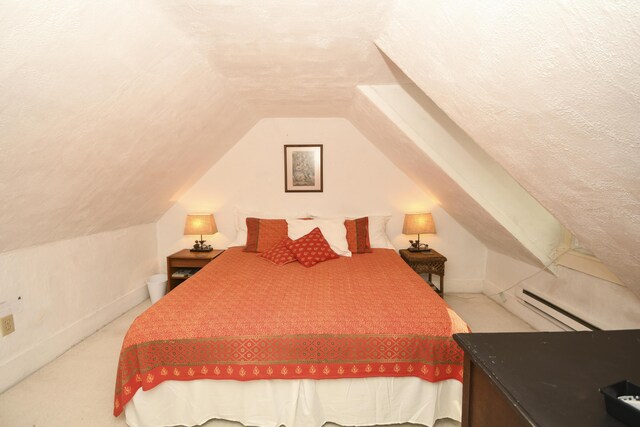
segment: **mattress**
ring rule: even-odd
[[[125,336],[118,364],[113,415],[118,415],[140,389],[142,394],[167,381],[220,380],[248,381],[263,380],[319,380],[384,377],[414,377],[426,381],[462,380],[463,353],[451,337],[453,333],[469,331],[466,325],[401,259],[392,249],[373,249],[373,253],[342,257],[307,268],[297,263],[276,266],[252,253],[243,252],[240,248],[231,248],[138,317]]]

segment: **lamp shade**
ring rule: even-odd
[[[431,213],[417,213],[415,214],[405,214],[403,229],[403,234],[436,234],[435,224]]]
[[[217,233],[217,229],[213,214],[188,214],[185,225],[184,232],[185,235],[211,235]]]

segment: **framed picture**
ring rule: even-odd
[[[323,145],[284,145],[285,163],[285,192],[323,192]]]

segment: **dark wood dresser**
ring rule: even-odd
[[[623,423],[608,415],[599,389],[625,379],[640,385],[640,330],[620,331],[566,332],[544,333],[495,333],[455,334],[454,338],[465,352],[462,427],[512,427],[529,426],[552,427],[624,427]]]

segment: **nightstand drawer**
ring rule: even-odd
[[[211,260],[190,260],[180,259],[176,259],[172,261],[172,267],[203,267],[208,264]]]

